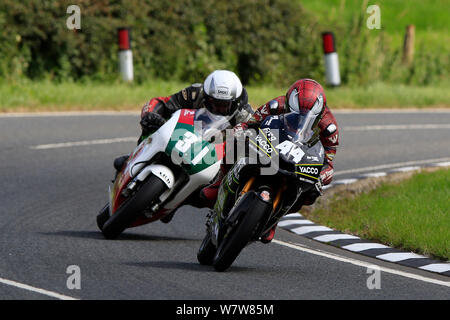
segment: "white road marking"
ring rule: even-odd
[[[378,125],[356,126],[343,126],[341,130],[344,132],[357,131],[368,131],[391,130],[414,130],[437,129],[450,129],[450,124],[406,124],[404,125]]]
[[[379,249],[390,248],[388,246],[376,243],[354,243],[356,244],[352,244],[344,246],[341,248],[343,249],[355,252],[358,252],[371,249]]]
[[[376,172],[372,173],[369,173],[363,174],[360,176],[368,178],[375,177],[383,177],[387,175],[387,173],[385,172]]]
[[[446,108],[438,108],[420,109],[416,108],[394,109],[380,109],[333,109],[332,112],[336,114],[373,114],[377,115],[382,114],[424,114],[428,113],[437,114],[441,113],[444,114],[450,113],[450,109]]]
[[[303,225],[314,224],[314,222],[304,219],[306,220],[288,220],[282,219],[278,224],[279,227],[284,227],[288,225]]]
[[[376,256],[376,258],[392,262],[397,262],[413,258],[416,259],[418,259],[427,258],[425,257],[417,254],[405,252],[401,252],[399,253],[389,253]]]
[[[132,116],[136,115],[136,116],[140,115],[141,111],[69,111],[65,112],[52,112],[18,113],[0,113],[0,118],[17,118],[38,117],[56,117],[91,116]]]
[[[448,162],[444,162],[436,163],[436,166],[445,167],[450,166],[450,161]]]
[[[347,234],[330,234],[326,235],[318,236],[312,239],[322,242],[326,242],[326,243],[338,240],[355,239],[360,239],[359,237]]]
[[[289,231],[293,231],[291,232],[301,235],[312,232],[323,231],[331,231],[333,230],[329,228],[324,226],[304,226],[302,227],[294,228]]]
[[[357,181],[359,179],[350,178],[352,179],[343,179],[337,180],[333,182],[336,186],[337,183],[337,185],[344,184],[344,185],[351,184]]]
[[[54,292],[39,288],[28,285],[14,281],[6,279],[0,278],[0,283],[26,290],[41,294],[58,299],[63,300],[78,300],[78,299],[68,296],[64,295]]]
[[[434,264],[431,264],[424,266],[418,268],[429,271],[438,272],[443,272],[450,271],[450,263],[438,263]]]
[[[121,138],[102,139],[92,140],[80,141],[48,144],[44,144],[32,146],[30,148],[35,150],[48,149],[63,148],[81,146],[107,144],[122,142],[136,141],[138,137],[125,137]]]
[[[50,117],[48,116],[56,117],[79,116],[97,116],[110,115],[119,116],[140,115],[141,110],[130,111],[92,110],[94,111],[63,111],[41,112],[14,112],[0,113],[0,118],[10,118],[17,117],[15,118],[32,117]],[[450,113],[450,109],[438,108],[421,109],[415,108],[407,108],[403,109],[366,109],[362,110],[354,109],[334,109],[333,114],[363,114],[367,115],[394,114],[446,114]]]
[[[398,172],[407,172],[417,170],[421,168],[422,167],[416,166],[410,166],[408,167],[403,167],[395,169],[394,169],[391,171]]]
[[[359,266],[367,268],[371,267],[375,264],[354,259],[348,258],[325,252],[305,247],[299,244],[285,242],[273,238],[272,242],[277,244],[297,250],[328,258],[338,261],[348,263]],[[405,277],[412,279],[443,286],[450,287],[450,281],[444,281],[426,277],[419,275],[403,271],[393,269],[381,266],[378,266],[381,271],[388,273]]]
[[[334,173],[334,176],[336,176],[353,173],[357,173],[361,172],[378,170],[387,169],[403,166],[409,166],[421,164],[438,163],[444,163],[450,160],[449,156],[445,158],[440,158],[423,160],[411,161],[395,163],[380,165],[375,166],[365,167],[354,169],[338,171]]]

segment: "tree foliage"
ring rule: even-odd
[[[154,77],[187,81],[198,81],[214,69],[225,68],[233,70],[239,74],[245,83],[276,82],[284,85],[300,76],[313,76],[320,64],[320,56],[310,53],[320,49],[317,37],[311,31],[313,24],[297,2],[286,0],[231,0],[227,1],[183,0],[172,1],[160,0],[79,0],[75,2],[81,8],[81,30],[67,30],[66,21],[71,14],[66,13],[68,5],[75,4],[72,0],[51,1],[41,0],[3,0],[0,4],[0,76],[6,77],[25,76],[32,78],[49,77],[59,79],[79,79],[85,77],[104,79],[113,78],[117,75],[117,28],[123,26],[131,27],[132,44],[135,72],[138,81]]]

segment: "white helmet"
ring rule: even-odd
[[[205,107],[211,112],[215,114],[225,115],[228,116],[233,114],[238,108],[238,101],[243,91],[242,83],[235,73],[227,70],[215,70],[204,80],[203,88],[205,95]]]

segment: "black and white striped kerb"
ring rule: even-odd
[[[284,216],[280,221],[278,226],[291,232],[320,242],[325,243],[350,251],[382,260],[441,274],[450,277],[450,261],[445,262],[431,259],[427,257],[410,252],[403,251],[378,243],[362,239],[356,236],[343,233],[324,226],[318,225],[302,216],[299,212]],[[360,175],[355,178],[337,180],[326,187],[328,188],[339,185],[346,184],[350,184],[365,178],[385,176],[392,173],[404,172],[416,170],[426,167],[445,167],[450,166],[450,162],[442,162],[423,166],[403,167],[394,169],[384,172],[376,172]]]

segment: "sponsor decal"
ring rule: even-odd
[[[328,170],[321,172],[321,176],[322,180],[326,180],[324,179],[328,178],[333,175],[334,171],[335,170],[331,169],[329,170]]]
[[[311,184],[315,184],[316,183],[308,179],[300,177],[298,177],[298,179],[304,182]]]
[[[161,179],[165,180],[165,181],[167,185],[171,185],[172,183],[172,181],[170,177],[168,176],[163,172],[162,171],[158,171],[158,175]]]
[[[337,135],[328,138],[328,140],[334,144],[336,144],[338,139],[338,134],[335,134]]]
[[[335,124],[331,124],[327,126],[326,130],[327,130],[329,135],[333,134],[337,129],[337,128]]]
[[[260,114],[265,115],[269,115],[270,113],[270,112],[267,107],[267,105],[264,105],[260,110],[259,108]]]
[[[319,169],[316,167],[309,167],[299,166],[298,169],[299,169],[301,173],[310,174],[316,175],[319,174]]]
[[[256,137],[256,141],[260,147],[261,147],[268,153],[272,153],[273,151],[272,147],[270,145],[267,140],[259,135],[257,136]]]
[[[260,129],[265,135],[266,139],[272,142],[273,141],[277,139],[273,133],[272,133],[270,128],[263,128],[265,129]],[[273,119],[272,117],[271,121]]]
[[[194,121],[195,111],[196,110],[184,109],[182,113],[180,115],[178,122],[181,123],[187,124],[192,126],[194,125]]]
[[[319,162],[319,158],[315,156],[306,156],[306,159],[314,162]]]
[[[216,95],[223,97],[228,97],[230,96],[229,89],[230,88],[224,87],[217,87],[216,91]]]

